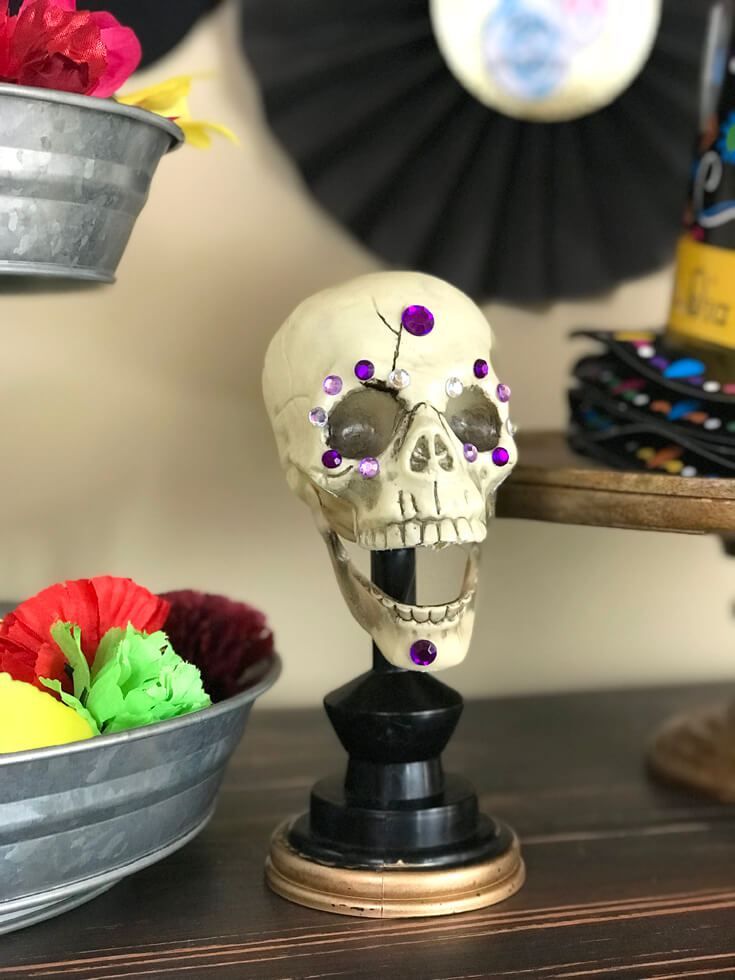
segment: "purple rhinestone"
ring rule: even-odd
[[[433,643],[425,639],[421,639],[413,643],[410,649],[410,658],[417,666],[427,666],[433,663],[437,655],[437,648]]]
[[[483,359],[478,359],[474,362],[473,369],[474,374],[479,380],[487,377],[489,370],[489,365],[487,361]]]
[[[342,457],[340,453],[333,449],[331,449],[324,452],[321,458],[324,466],[329,469],[336,469],[342,464]]]
[[[411,334],[418,337],[424,336],[431,332],[434,326],[434,317],[431,311],[426,307],[419,305],[411,305],[404,309],[401,316],[401,323],[405,330]]]
[[[322,386],[325,393],[329,395],[336,395],[341,392],[343,385],[342,379],[338,376],[334,375],[329,375],[324,380]]]
[[[497,466],[505,466],[509,461],[509,453],[504,447],[496,447],[492,453],[492,461]]]
[[[375,372],[374,364],[368,360],[360,360],[355,364],[354,371],[356,377],[361,381],[366,381],[372,378]]]
[[[477,448],[471,443],[466,443],[463,447],[464,457],[470,462],[476,461],[478,454]]]
[[[365,457],[360,462],[358,466],[358,470],[363,478],[367,479],[371,479],[378,475],[380,469],[380,465],[378,460],[372,457]]]
[[[505,384],[499,383],[496,390],[499,401],[505,403],[509,401],[511,396],[511,390],[509,386]]]

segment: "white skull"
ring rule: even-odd
[[[293,312],[268,346],[263,377],[264,397],[290,487],[311,506],[328,547],[342,593],[355,619],[368,631],[386,659],[397,667],[437,670],[452,666],[465,658],[472,632],[479,551],[498,485],[507,477],[517,458],[508,413],[509,388],[499,384],[491,363],[492,332],[481,310],[463,293],[439,279],[418,273],[383,272],[367,275],[310,297]],[[367,580],[350,562],[340,537],[375,551],[411,547],[441,548],[453,544],[470,545],[462,595],[450,604],[427,606],[398,603]]]

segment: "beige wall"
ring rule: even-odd
[[[270,703],[316,703],[326,690],[358,672],[368,661],[368,644],[343,607],[308,511],[289,495],[277,463],[260,397],[259,374],[267,339],[294,305],[311,292],[377,265],[311,204],[260,122],[256,93],[237,56],[232,10],[221,10],[141,82],[183,71],[221,69],[218,78],[198,85],[194,102],[199,114],[231,124],[243,138],[240,150],[221,143],[209,154],[187,148],[163,162],[114,287],[33,295],[0,293],[0,417],[3,421],[2,481],[0,485],[0,595],[25,595],[57,579],[109,572],[132,575],[156,590],[191,585],[244,597],[268,611],[287,667]],[[497,521],[488,538],[475,641],[468,662],[445,677],[468,694],[670,681],[735,675],[730,605],[735,587],[735,564],[722,558],[716,540]],[[589,304],[564,304],[532,311],[489,306],[504,375],[514,388],[515,417],[525,428],[565,424],[564,389],[576,349],[565,338],[572,325],[655,324],[663,320],[670,276],[664,272]]]

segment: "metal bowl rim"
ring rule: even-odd
[[[4,96],[42,101],[71,106],[98,112],[106,112],[123,116],[161,129],[167,133],[172,141],[168,151],[176,149],[185,141],[185,136],[180,127],[170,120],[142,108],[120,104],[112,98],[105,98],[68,93],[52,89],[48,89],[4,83],[0,83],[0,99]]]
[[[135,742],[192,726],[202,719],[224,714],[253,702],[274,684],[281,672],[282,662],[279,656],[274,653],[268,658],[271,662],[265,674],[257,683],[238,694],[205,708],[168,721],[154,723],[142,727],[108,735],[102,735],[79,741],[65,744],[4,754],[0,755],[0,769],[15,764],[36,762],[63,755],[79,754],[105,747],[112,747],[126,743]]]

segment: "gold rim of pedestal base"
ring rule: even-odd
[[[719,704],[671,718],[656,734],[648,752],[648,762],[653,773],[664,781],[688,788],[727,803],[735,803],[735,724],[732,707]]]
[[[378,871],[341,868],[319,864],[302,856],[290,846],[287,836],[291,821],[286,821],[277,828],[271,840],[270,854],[266,862],[266,878],[271,889],[282,897],[302,906],[344,915],[380,918],[422,917],[455,914],[479,909],[501,902],[517,892],[525,881],[525,867],[521,857],[518,839],[514,835],[512,845],[506,853],[496,858],[468,866],[432,870],[410,869],[394,866]]]

